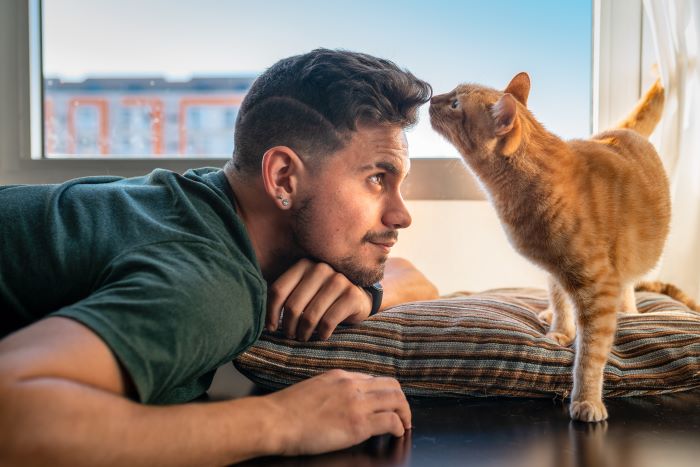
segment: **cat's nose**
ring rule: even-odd
[[[438,104],[441,102],[445,102],[447,99],[447,94],[440,94],[442,95],[433,96],[430,101],[432,105],[433,104]]]

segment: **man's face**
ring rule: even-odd
[[[402,129],[396,126],[360,126],[346,146],[331,156],[314,171],[305,173],[305,178],[300,181],[300,196],[293,209],[292,229],[295,243],[303,255],[327,263],[354,283],[363,286],[371,285],[383,277],[385,263],[391,248],[398,238],[398,229],[410,226],[411,219],[398,189],[407,174],[410,164],[405,136]]]

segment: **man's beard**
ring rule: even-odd
[[[314,198],[308,197],[301,201],[300,206],[292,214],[292,232],[293,240],[302,256],[318,262],[325,262],[338,272],[344,275],[354,284],[362,287],[366,287],[380,281],[384,275],[385,263],[388,257],[383,257],[375,267],[363,267],[360,259],[356,256],[336,257],[325,257],[318,253],[319,249],[313,235],[315,222],[318,217],[313,208]],[[377,242],[383,240],[395,240],[398,235],[394,230],[383,233],[377,233],[367,232],[359,245],[373,241]]]

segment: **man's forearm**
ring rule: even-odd
[[[438,291],[434,284],[427,279],[413,264],[406,260],[401,258],[389,258],[386,264],[384,279],[381,281],[384,291],[384,295],[381,308],[382,309],[408,302],[413,301],[434,299],[438,297]]]
[[[8,384],[0,390],[0,464],[21,465],[222,465],[262,455],[275,454],[282,444],[281,440],[275,438],[280,433],[272,427],[276,409],[264,397],[252,397],[225,402],[193,403],[174,406],[145,406],[107,392],[62,379],[37,378]]]

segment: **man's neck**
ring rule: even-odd
[[[289,235],[285,235],[289,230],[289,222],[287,216],[277,208],[267,195],[259,178],[252,180],[242,180],[240,176],[227,166],[224,172],[235,197],[237,212],[245,226],[264,277],[269,282],[273,281],[298,259],[290,253],[293,249],[289,239]]]

